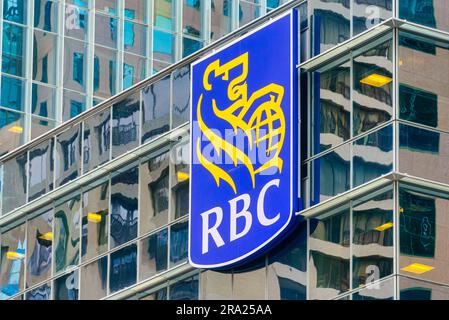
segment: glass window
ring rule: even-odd
[[[147,18],[147,6],[148,6],[150,2],[146,0],[125,0],[125,18],[131,20],[137,21],[141,23],[146,23],[148,19]]]
[[[350,289],[350,226],[350,221],[349,206],[344,206],[310,221],[309,254],[309,299],[313,300],[318,299],[330,299]]]
[[[112,112],[112,158],[115,158],[138,146],[139,144],[139,134],[140,100],[140,94],[138,93],[127,97],[123,100],[113,105]]]
[[[94,64],[93,87],[94,94],[102,98],[108,98],[112,96],[116,93],[116,84],[117,54],[118,54],[117,50],[113,50],[101,47],[102,46],[95,46]]]
[[[207,300],[232,300],[232,274],[230,273],[217,272],[209,270],[201,273],[200,278],[201,276],[201,295],[202,299]]]
[[[449,85],[449,66],[446,62],[446,57],[449,52],[449,44],[444,42],[439,42],[405,33],[400,33],[399,44],[399,71],[398,75],[399,83],[399,115],[401,119],[407,120],[431,127],[443,130],[449,130],[449,119],[446,115],[449,108],[449,94],[446,89]]]
[[[172,128],[176,128],[176,127],[189,121],[190,119],[190,66],[186,66],[176,70],[172,74],[172,87],[173,85],[172,93],[173,99],[172,103],[173,107],[172,112]]]
[[[112,177],[111,184],[111,225],[110,229],[111,239],[111,249],[137,237],[138,217],[138,167],[132,167],[131,169],[123,170]]]
[[[315,1],[309,11],[312,16],[310,20],[312,29],[312,36],[314,40],[312,55],[314,56],[331,48],[338,44],[350,38],[350,4],[353,1],[335,0],[318,0],[320,1]]]
[[[399,171],[412,175],[444,183],[449,183],[449,178],[448,155],[444,148],[449,142],[449,134],[437,132],[403,124],[399,124]]]
[[[82,228],[82,246],[81,250],[82,262],[93,258],[107,251],[108,247],[109,206],[109,179],[106,182],[83,193],[83,205]]]
[[[147,26],[125,20],[124,25],[124,50],[129,53],[133,53],[138,55],[145,56],[146,52],[147,29],[148,30]]]
[[[110,278],[109,283],[110,293],[118,291],[122,289],[130,286],[136,283],[137,273],[137,247],[135,243],[117,251],[111,253],[110,260]]]
[[[167,229],[164,229],[140,241],[140,245],[141,251],[140,255],[139,272],[139,281],[142,281],[146,279],[151,277],[156,274],[167,269],[168,259],[168,233]]]
[[[400,276],[399,280],[400,300],[421,300],[419,301],[428,300],[449,300],[449,287],[425,281],[422,281]]]
[[[80,300],[99,300],[107,295],[107,277],[108,271],[107,267],[108,263],[108,258],[109,257],[105,256],[81,268],[80,291]]]
[[[44,134],[50,130],[56,127],[56,121],[51,119],[32,116],[31,119],[31,140],[32,140]]]
[[[80,200],[80,195],[76,195],[67,200],[63,199],[59,201],[66,201],[55,205],[55,220],[54,233],[55,244],[54,251],[54,273],[67,270],[75,266],[79,263],[80,231],[81,205]]]
[[[124,53],[123,76],[123,90],[124,90],[139,82],[145,78],[146,74],[146,65],[147,59],[143,57],[132,54],[128,54]]]
[[[24,81],[19,79],[6,76],[1,76],[1,106],[19,111],[23,111],[24,109],[23,101],[24,93]]]
[[[25,204],[26,200],[26,195],[27,175],[26,173],[28,165],[27,164],[27,153],[25,153],[20,155],[13,159],[7,161],[3,163],[3,185],[8,187],[3,188],[2,213],[5,214]]]
[[[175,266],[187,260],[188,252],[188,221],[175,224],[170,227],[170,267]]]
[[[27,265],[26,286],[27,288],[44,281],[50,278],[51,274],[53,240],[53,217],[54,213],[52,208],[45,208],[43,213],[38,213],[35,217],[28,219],[27,230],[27,245],[28,249],[27,254]]]
[[[170,77],[165,77],[143,89],[142,94],[143,99],[142,118],[143,125],[142,130],[142,143],[152,139],[170,130]]]
[[[51,285],[50,283],[46,283],[39,287],[31,290],[26,293],[25,295],[25,299],[28,300],[51,300]]]
[[[16,76],[23,77],[25,72],[25,65],[23,60],[25,59],[25,44],[26,44],[24,28],[19,26],[4,22],[3,25],[2,52],[2,72],[8,73]]]
[[[173,2],[170,0],[154,0],[154,25],[155,27],[171,31],[175,31],[175,6],[173,6]]]
[[[34,0],[34,27],[43,30],[53,32],[57,32],[58,8],[58,3],[53,1],[47,0]]]
[[[190,146],[188,137],[186,135],[183,139],[172,146],[170,159],[171,163],[171,205],[171,218],[176,219],[189,213],[189,173],[189,158]]]
[[[353,35],[356,35],[364,31],[373,27],[392,16],[392,12],[393,0],[359,0],[351,2],[352,6],[353,24]]]
[[[51,139],[33,148],[29,152],[29,166],[28,189],[28,201],[33,200],[45,194],[53,189],[54,165],[53,159],[54,153],[53,149],[55,140]]]
[[[183,15],[182,13],[183,21],[183,33],[197,38],[203,38],[202,29],[202,23],[203,25],[202,16],[202,12],[204,5],[202,0],[183,0]]]
[[[100,113],[94,115],[84,121],[83,132],[83,169],[84,173],[94,169],[108,161],[110,157],[110,109],[106,109]]]
[[[212,0],[211,3],[212,4],[211,9],[211,39],[216,40],[227,34],[231,31],[231,23],[232,1],[230,0]]]
[[[175,60],[175,36],[170,33],[160,31],[155,29],[153,32],[153,55],[154,59],[168,63],[173,63]],[[166,1],[164,0],[157,0],[160,1]]]
[[[353,118],[354,136],[371,129],[380,124],[391,119],[392,113],[392,89],[393,85],[392,78],[392,40],[382,43],[367,51],[355,58],[353,66],[354,84],[353,98],[354,102],[354,113]]]
[[[171,66],[171,63],[168,63],[156,60],[153,60],[152,63],[152,73],[153,75]]]
[[[293,234],[288,237],[271,252],[268,257],[267,276],[267,283],[268,299],[283,300],[306,300],[307,276],[307,222],[303,221],[297,228]]]
[[[406,20],[429,27],[434,28],[441,30],[448,31],[449,29],[449,23],[446,18],[438,13],[442,12],[447,12],[449,9],[449,4],[447,1],[439,0],[434,1],[422,0],[418,1],[414,0],[402,0],[398,2],[399,12],[399,17]]]
[[[199,282],[199,276],[195,274],[195,276],[185,279],[177,281],[170,285],[169,290],[169,295],[170,293],[169,300],[198,300]]]
[[[96,9],[112,15],[116,15],[117,13],[117,0],[96,0],[95,3],[95,7]]]
[[[25,266],[24,264],[26,252],[26,227],[25,222],[7,231],[2,231],[1,238],[1,250],[0,287],[0,300],[4,300],[20,292],[24,287],[24,272]]]
[[[134,296],[134,299],[139,300],[152,300],[150,301],[157,300],[167,300],[167,289],[165,286],[164,288],[153,290],[155,289],[148,290],[139,294],[136,296]],[[133,298],[129,299],[133,301]]]
[[[84,42],[72,39],[66,37],[64,40],[64,70],[63,74],[64,82],[64,89],[70,89],[75,90],[79,92],[86,92],[86,85],[87,77],[86,73],[87,63],[87,44]]]
[[[77,125],[74,127],[69,129],[57,137],[55,161],[56,188],[76,178],[80,175],[81,165],[81,125]]]
[[[151,156],[151,158],[140,165],[140,199],[141,203],[140,214],[140,233],[144,234],[149,232],[168,223],[169,195],[169,152],[165,152],[160,154]]]
[[[400,184],[399,201],[399,234],[400,250],[399,265],[400,273],[404,275],[431,281],[436,283],[449,284],[449,276],[445,270],[449,260],[446,251],[447,237],[449,228],[446,222],[447,213],[449,202],[448,194],[435,192],[417,187],[409,186],[405,184]]]
[[[65,8],[65,36],[72,37],[83,41],[87,41],[88,12],[88,11],[78,6],[72,4],[68,4]],[[76,0],[77,3],[80,3],[80,1]]]
[[[117,37],[118,19],[111,17],[107,15],[99,14],[95,14],[95,44],[97,44],[111,48],[116,49],[117,47]]]
[[[240,0],[239,3],[239,26],[241,27],[249,23],[257,18],[261,15],[261,9],[259,5]]]
[[[352,221],[353,233],[353,246],[352,250],[353,258],[353,289],[366,285],[371,286],[375,282],[393,273],[393,258],[394,254],[393,243],[394,230],[393,219],[393,213],[394,207],[392,186],[386,190],[384,189],[359,199],[353,203],[353,217]]]
[[[57,36],[51,33],[38,30],[34,30],[33,43],[33,80],[39,81],[44,83],[55,84],[56,80],[56,58],[58,54],[57,47]]]
[[[32,99],[31,110],[32,114],[44,118],[48,118],[55,119],[55,98],[56,90],[53,88],[34,83],[32,85]]]
[[[393,300],[394,296],[395,288],[395,278],[391,278],[384,281],[378,282],[380,283],[375,283],[368,285],[364,288],[356,293],[353,294],[352,297],[353,300]]]
[[[348,62],[335,67],[331,67],[330,69],[321,71],[320,73],[316,72],[314,76],[314,82],[320,84],[320,90],[315,89],[314,105],[314,139],[313,152],[316,153],[326,150],[339,144],[350,138],[350,93],[351,89],[350,82],[350,63]]]
[[[67,274],[55,280],[53,284],[54,296],[54,300],[78,300],[79,290],[79,272],[78,270]]]
[[[393,126],[390,125],[375,132],[365,136],[357,140],[353,143],[353,182],[354,186],[360,185],[392,171],[393,167]]]
[[[322,156],[312,161],[312,171],[313,177],[311,180],[311,204],[316,204],[332,197],[338,194],[346,191],[350,189],[350,144],[345,144]]]
[[[183,58],[189,56],[189,55],[194,53],[203,47],[203,42],[199,40],[194,39],[187,37],[183,37]]]
[[[26,19],[27,9],[28,0],[3,0],[3,19],[11,21],[18,23],[24,24],[26,23]]]
[[[232,287],[233,285],[233,293],[232,300],[261,300],[265,299],[266,292],[267,278],[266,279],[267,274],[266,270],[265,259],[261,262],[252,263],[251,271],[242,270],[234,271],[233,274]]]
[[[73,91],[67,90],[63,90],[63,100],[62,117],[63,121],[66,121],[77,116],[86,110],[86,97],[82,94]]]

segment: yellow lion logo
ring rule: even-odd
[[[235,134],[240,130],[245,134],[248,140],[250,149],[264,141],[267,145],[266,154],[274,153],[272,157],[256,169],[247,154],[213,132],[203,121],[201,113],[203,94],[199,97],[197,105],[197,119],[200,130],[213,146],[219,155],[223,150],[232,160],[235,167],[238,161],[245,165],[250,175],[253,189],[255,186],[255,176],[265,170],[274,167],[282,171],[283,160],[279,156],[283,146],[286,131],[285,118],[281,105],[284,94],[284,86],[272,83],[256,91],[248,98],[248,86],[247,82],[248,68],[248,51],[232,60],[221,66],[219,58],[208,65],[203,76],[203,84],[204,90],[209,91],[214,90],[209,80],[211,76],[215,78],[221,77],[223,81],[229,81],[230,70],[241,67],[242,72],[229,82],[227,89],[228,99],[233,102],[230,106],[223,108],[217,106],[216,100],[212,99],[212,108],[215,115],[231,125]],[[218,187],[221,179],[229,184],[235,193],[237,193],[236,184],[230,175],[224,170],[207,159],[203,154],[201,148],[201,137],[196,140],[196,151],[201,165],[212,174]],[[257,106],[259,99],[264,101]],[[244,116],[248,119],[245,123]],[[250,110],[254,110],[251,115]]]

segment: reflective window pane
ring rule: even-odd
[[[32,116],[31,119],[31,140],[32,140],[44,134],[52,129],[56,127],[56,121],[51,119]]]
[[[227,34],[231,31],[231,15],[232,1],[228,0],[212,0],[211,15],[211,39],[216,40]]]
[[[124,21],[124,51],[129,53],[133,53],[138,55],[145,56],[146,52],[146,43],[148,36],[147,37],[148,30],[147,26],[132,22],[128,21]]]
[[[25,124],[25,114],[15,112],[0,108],[0,154],[3,155],[12,150],[24,144],[25,140],[25,134],[24,130]]]
[[[116,15],[117,13],[117,0],[96,0],[95,3],[95,9],[102,11],[111,15]]]
[[[63,121],[66,121],[77,116],[86,110],[86,97],[82,94],[73,91],[67,90],[63,90],[63,104],[62,117]]]
[[[5,214],[9,212],[14,209],[15,209],[26,203],[26,185],[27,176],[26,171],[28,166],[27,163],[27,154],[25,153],[3,163],[3,185],[8,187],[3,188],[2,213]]]
[[[109,15],[95,14],[95,43],[102,45],[107,47],[117,49],[117,37],[118,19],[108,16]]]
[[[430,1],[422,0],[418,1],[414,0],[402,0],[398,2],[399,16],[402,19],[429,27],[436,28],[440,30],[449,31],[449,22],[444,14],[440,14],[440,13],[449,11],[449,2],[442,0]]]
[[[54,144],[53,139],[48,140],[50,141],[45,142],[38,146],[33,148],[29,152],[29,163],[28,192],[28,201],[34,200],[40,196],[45,194],[53,189],[54,161],[53,163],[54,150],[53,152]]]
[[[13,109],[19,111],[24,111],[24,92],[25,82],[19,79],[6,76],[1,76],[1,106],[6,108]]]
[[[40,214],[32,219],[28,220],[27,233],[27,247],[29,248],[27,254],[27,266],[26,287],[30,287],[36,284],[44,281],[50,278],[51,274],[53,239],[53,218],[54,213],[52,208],[47,208],[45,212]]]
[[[368,285],[364,288],[351,296],[353,300],[393,300],[394,296],[395,288],[394,278],[391,278],[384,281],[377,283]]]
[[[169,290],[169,300],[198,300],[199,278],[197,274],[195,276],[185,279],[177,281],[170,285]]]
[[[380,124],[391,119],[392,113],[392,87],[393,89],[392,74],[393,67],[392,60],[392,41],[390,40],[367,51],[354,59],[354,65],[353,69],[354,79],[354,89],[353,93],[354,107],[353,123],[354,131],[354,136],[371,129]]]
[[[110,109],[106,109],[106,110],[89,118],[84,121],[83,132],[83,169],[84,173],[94,169],[108,161],[110,157]]]
[[[157,30],[153,30],[153,55],[154,59],[168,63],[173,63],[175,60],[175,37],[173,34]],[[160,1],[166,1],[164,0],[157,0]]]
[[[79,290],[79,270],[69,273],[55,280],[53,284],[54,296],[54,300],[78,300]]]
[[[351,2],[352,6],[353,24],[353,35],[356,35],[364,31],[373,27],[392,16],[392,12],[393,0],[365,0],[361,1],[355,1]]]
[[[112,109],[112,158],[119,156],[136,147],[139,145],[139,134],[140,100],[140,96],[138,93],[124,99],[124,100],[114,105]]]
[[[55,160],[56,187],[60,186],[76,178],[80,175],[81,167],[81,125],[77,125],[74,127],[69,129],[57,137]]]
[[[108,247],[109,206],[109,181],[108,181],[83,193],[83,205],[82,228],[82,247],[81,251],[82,261],[85,261],[95,257],[107,251]]]
[[[27,8],[28,0],[14,1],[16,0],[3,0],[3,19],[11,21],[18,23],[25,24],[26,22],[27,12]]]
[[[202,0],[183,0],[183,33],[197,38],[202,38],[202,12],[204,5]]]
[[[172,87],[173,85],[172,93],[173,99],[172,103],[173,107],[172,112],[172,128],[176,128],[176,127],[189,121],[190,119],[190,65],[182,68],[178,69],[172,73]]]
[[[189,173],[190,175],[189,156],[190,146],[187,135],[180,141],[172,146],[170,159],[171,163],[171,218],[174,219],[187,215],[189,212]]]
[[[21,225],[17,226],[10,230],[6,231],[2,231],[1,238],[1,245],[0,249],[1,257],[0,280],[1,278],[0,287],[0,300],[4,300],[20,292],[24,287],[24,271],[25,267],[24,264],[26,253],[26,226],[23,222]]]
[[[55,119],[55,96],[56,92],[54,88],[49,87],[33,83],[32,86],[32,99],[31,110],[34,115],[44,118],[48,118]]]
[[[137,21],[142,23],[146,23],[148,21],[147,14],[147,7],[150,3],[150,1],[144,0],[126,0],[125,3],[125,18],[131,20]]]
[[[136,283],[137,273],[137,247],[135,243],[131,245],[112,253],[110,257],[110,276],[109,283],[110,293],[112,293],[122,289],[130,286]]]
[[[172,1],[168,0],[154,0],[154,26],[163,29],[173,31],[175,30],[175,7]]]
[[[25,77],[25,65],[24,61],[26,52],[25,28],[5,22],[3,25],[2,50],[2,72],[8,73],[16,76]]]
[[[88,12],[88,11],[81,7],[71,4],[67,4],[65,8],[65,36],[73,37],[80,40],[87,41]],[[80,2],[79,0],[74,0],[78,5]]]
[[[357,140],[353,144],[353,180],[354,186],[357,186],[372,180],[393,170],[393,126],[390,125]]]
[[[239,272],[234,272],[233,275],[232,286],[233,284],[233,291],[232,300],[261,300],[265,299],[267,280],[266,275],[266,271],[265,260],[260,263],[258,262],[253,264],[251,267],[251,271]]]
[[[322,156],[312,161],[312,166],[313,178],[311,182],[311,204],[315,204],[323,201],[350,189],[350,144],[345,144]]]
[[[259,5],[255,5],[246,1],[239,0],[239,25],[240,27],[245,25],[259,17],[261,14],[261,9]]]
[[[400,300],[417,300],[421,301],[428,300],[449,300],[449,289],[447,286],[443,286],[431,282],[423,281],[418,280],[405,277],[399,277]]]
[[[111,249],[133,239],[137,236],[138,214],[138,167],[134,167],[126,171],[120,173],[112,178],[111,183],[111,224],[110,228],[111,240]]]
[[[143,57],[132,54],[128,54],[124,53],[123,76],[123,88],[124,90],[139,82],[145,78],[146,74],[146,65],[147,59]]]
[[[57,48],[57,36],[51,33],[38,30],[34,30],[33,41],[33,80],[39,81],[44,83],[55,84],[56,80],[56,58],[58,53]]]
[[[147,161],[141,164],[140,169],[140,199],[141,203],[140,214],[140,233],[144,234],[164,225],[168,223],[169,195],[169,153],[167,152],[152,157]]]
[[[143,126],[142,129],[142,143],[152,139],[170,130],[170,77],[165,77],[143,89],[142,94],[143,98],[142,117]]]
[[[101,98],[108,98],[116,94],[116,90],[117,54],[118,54],[117,50],[113,50],[99,46],[95,46],[94,61],[93,90],[95,95],[99,96]]]
[[[201,295],[202,299],[207,300],[232,300],[232,274],[230,273],[215,272],[210,270],[201,273],[200,278],[201,276],[200,284],[201,282]]]
[[[51,300],[51,285],[50,283],[46,283],[39,287],[31,290],[25,294],[25,299],[28,300]]]
[[[140,252],[139,275],[139,281],[149,278],[158,273],[167,269],[168,259],[168,233],[167,229],[165,229],[144,239],[140,241],[140,246],[141,254]]]
[[[199,40],[190,38],[188,37],[183,37],[183,58],[188,56],[194,53],[203,47],[203,42]]]
[[[55,274],[61,271],[64,271],[75,266],[79,263],[80,231],[81,205],[80,200],[81,200],[80,195],[77,195],[72,198],[60,204],[56,204],[55,209],[55,214],[54,239],[55,243],[54,252],[54,272]]]
[[[84,42],[72,39],[66,37],[64,40],[64,64],[63,83],[65,89],[70,89],[75,90],[79,92],[86,92],[87,70],[87,44]]]
[[[362,285],[374,285],[373,283],[393,273],[393,258],[394,254],[393,241],[394,232],[393,217],[394,204],[392,186],[387,189],[381,190],[375,193],[359,199],[353,203],[353,219],[352,223],[353,231],[353,246],[352,250],[353,258],[353,288],[355,289]]]
[[[176,266],[176,265],[181,263],[187,260],[188,252],[188,222],[182,222],[172,225],[170,228],[170,267]]]
[[[80,298],[80,300],[99,300],[107,295],[107,276],[108,270],[107,268],[108,258],[109,257],[105,256],[81,268]]]
[[[54,1],[46,0],[34,0],[34,27],[43,30],[53,32],[57,32],[58,8],[58,3]]]
[[[316,219],[310,220],[310,230],[309,245],[310,251],[309,266],[308,270],[309,274],[309,299],[330,299],[350,289],[349,287],[350,283],[350,227],[349,207],[343,207],[327,214]]]

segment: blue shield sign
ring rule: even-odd
[[[294,84],[295,60],[295,14],[290,12],[277,18],[196,62],[191,65],[191,154],[190,188],[189,259],[193,266],[201,268],[222,268],[240,264],[263,253],[281,238],[292,224],[297,200],[296,128],[297,124],[295,101],[296,88]]]

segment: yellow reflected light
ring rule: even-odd
[[[376,230],[380,232],[382,232],[392,227],[393,227],[393,223],[391,222],[387,222],[389,223],[386,223],[380,226],[375,228],[374,230]]]
[[[413,263],[401,269],[402,270],[407,272],[414,273],[419,275],[430,271],[434,269],[434,267],[418,263]]]
[[[185,172],[180,171],[178,172],[177,173],[177,178],[179,182],[181,182],[189,179],[189,173],[185,173]]]
[[[88,213],[87,217],[89,222],[98,223],[102,221],[102,216],[100,214],[91,212],[92,213]]]
[[[8,251],[6,254],[6,258],[9,260],[15,260],[22,259],[26,256],[25,255],[14,251]]]
[[[375,87],[381,87],[391,82],[393,78],[382,75],[375,73],[372,74],[360,80],[360,83],[368,85]]]
[[[21,134],[23,131],[23,127],[15,125],[8,129],[9,132]]]
[[[43,240],[52,241],[53,237],[53,233],[52,232],[48,232],[40,236],[38,237]]]

